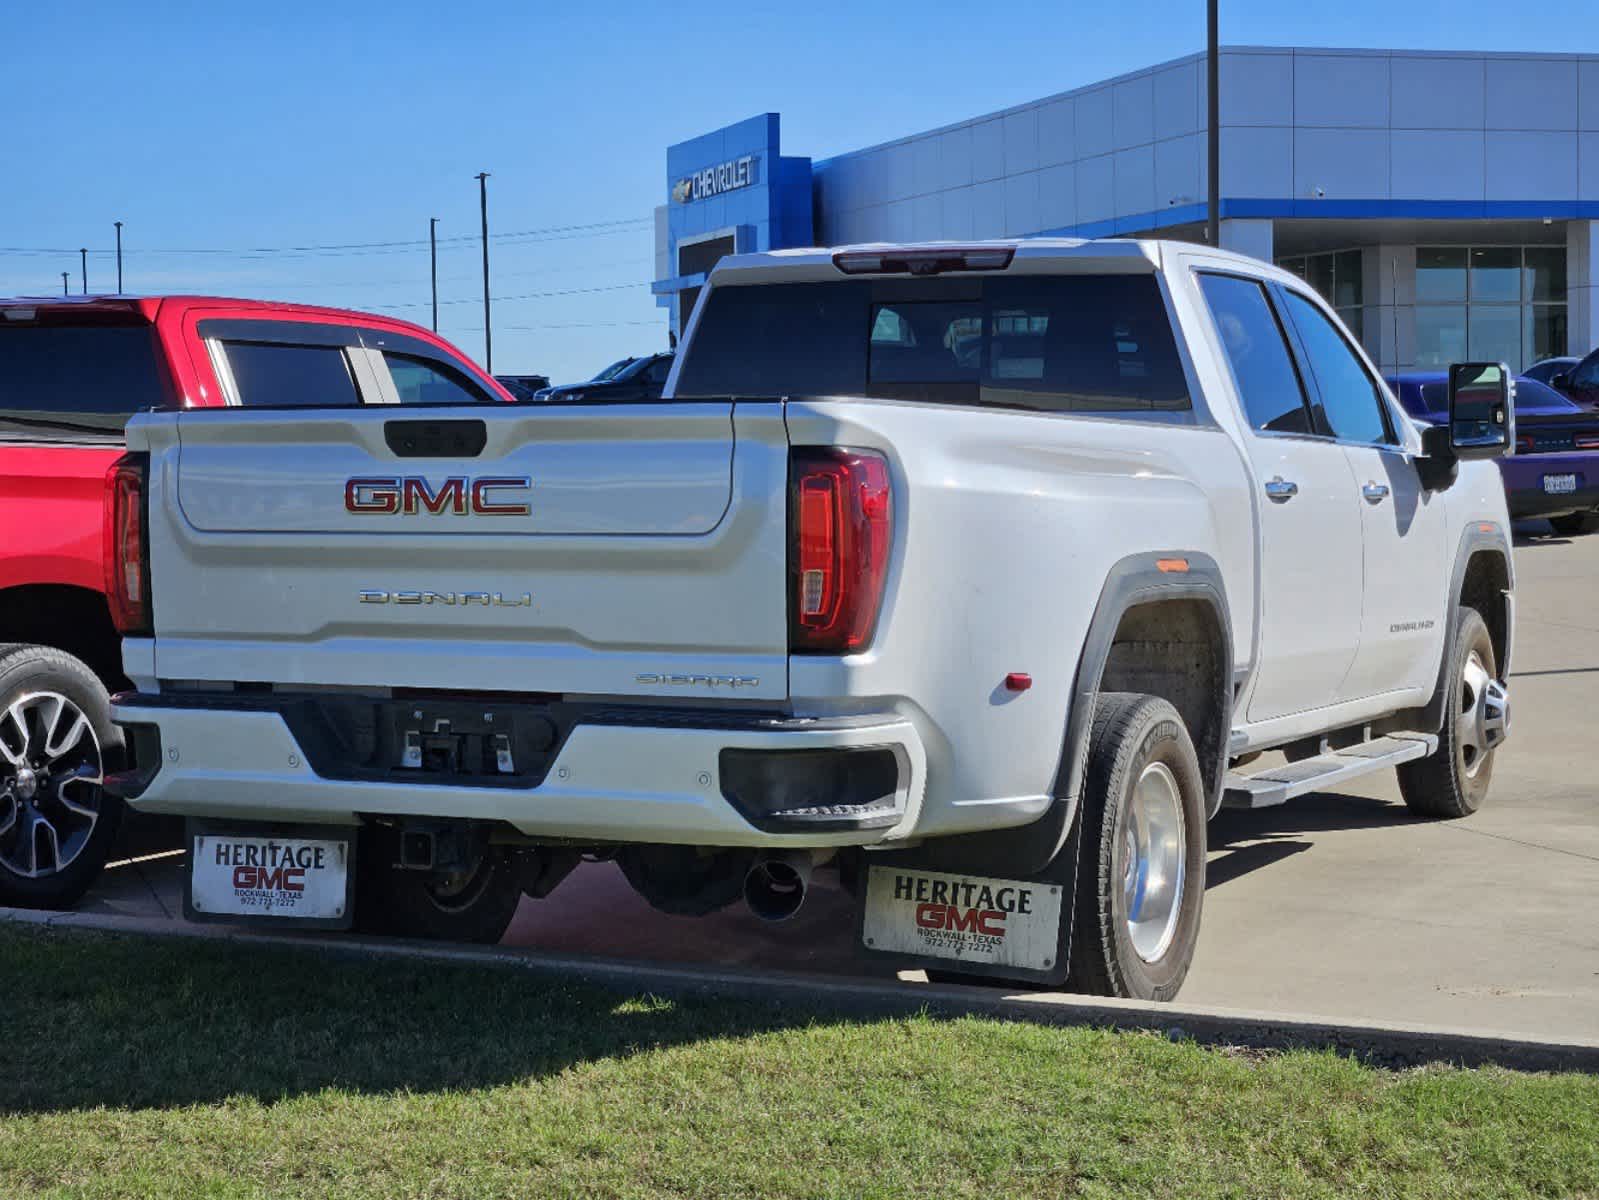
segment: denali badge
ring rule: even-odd
[[[635,676],[636,683],[647,686],[702,686],[710,688],[724,687],[733,688],[759,686],[759,679],[755,677],[728,675],[693,674],[640,673]]]
[[[391,591],[379,589],[362,589],[359,593],[360,603],[379,604],[468,606],[472,605],[514,607],[531,607],[531,594],[525,592],[518,596],[507,596],[500,592],[468,591],[462,592],[421,590]]]
[[[529,516],[530,506],[527,502],[497,498],[492,493],[529,490],[533,484],[529,476],[507,477],[484,476],[476,478],[448,477],[434,490],[424,477],[352,477],[346,481],[344,492],[346,510],[352,513],[386,515],[414,515],[420,512],[436,515],[447,513],[454,515]]]

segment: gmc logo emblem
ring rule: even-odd
[[[1006,931],[1006,913],[1000,910],[969,908],[963,909],[954,905],[937,903],[922,903],[917,905],[915,912],[915,924],[924,929],[958,932],[975,932],[986,936],[1003,937]]]
[[[233,873],[233,885],[235,889],[248,890],[279,890],[291,893],[304,893],[306,870],[302,868],[281,866],[274,868],[251,865],[235,866]]]
[[[527,516],[531,510],[528,501],[504,499],[504,493],[530,490],[532,483],[530,477],[488,476],[475,478],[451,477],[444,479],[435,490],[424,477],[352,477],[346,481],[344,493],[346,510],[355,514],[394,515],[439,514],[501,516]]]

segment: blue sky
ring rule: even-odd
[[[6,89],[0,229],[0,249],[0,295],[58,292],[63,269],[78,289],[78,246],[90,247],[90,290],[112,290],[112,221],[124,220],[128,291],[194,291],[291,299],[384,311],[428,322],[428,257],[424,244],[290,252],[282,248],[425,241],[429,216],[442,220],[440,268],[441,332],[482,358],[476,171],[489,170],[492,230],[527,235],[492,245],[496,369],[582,379],[616,356],[665,347],[665,318],[650,296],[652,207],[665,199],[665,145],[763,111],[783,113],[785,150],[820,158],[1077,86],[1203,48],[1203,0],[1080,0],[883,4],[821,0],[785,5],[614,0],[607,4],[329,0],[261,5],[163,0],[85,3],[0,5],[0,77]],[[1476,0],[1354,0],[1304,5],[1272,0],[1223,0],[1224,43],[1599,52],[1593,0],[1542,0],[1534,6]]]

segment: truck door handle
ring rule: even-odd
[[[1265,482],[1264,487],[1266,493],[1270,499],[1276,502],[1285,502],[1298,494],[1298,486],[1296,482],[1284,480],[1280,475]]]
[[[1389,495],[1389,486],[1373,482],[1369,482],[1362,487],[1363,496],[1369,503],[1378,504]]]

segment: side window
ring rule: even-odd
[[[1284,335],[1262,285],[1255,281],[1226,275],[1202,274],[1199,283],[1220,336],[1251,428],[1264,431],[1302,434],[1314,432],[1301,381],[1285,341]]]
[[[339,347],[239,341],[223,342],[228,364],[241,405],[255,407],[352,407],[361,403],[344,349]]]
[[[402,405],[454,405],[490,402],[492,398],[461,373],[435,361],[384,351],[383,355]]]
[[[1599,354],[1591,354],[1573,369],[1570,376],[1570,386],[1587,389],[1599,387]]]
[[[648,380],[652,385],[661,386],[665,384],[669,376],[672,365],[672,358],[661,358],[652,363],[648,371]]]
[[[1317,385],[1324,414],[1333,434],[1341,440],[1378,445],[1392,441],[1377,385],[1350,347],[1344,335],[1320,309],[1294,291],[1287,291],[1287,305],[1294,324],[1302,340],[1309,366]]]

